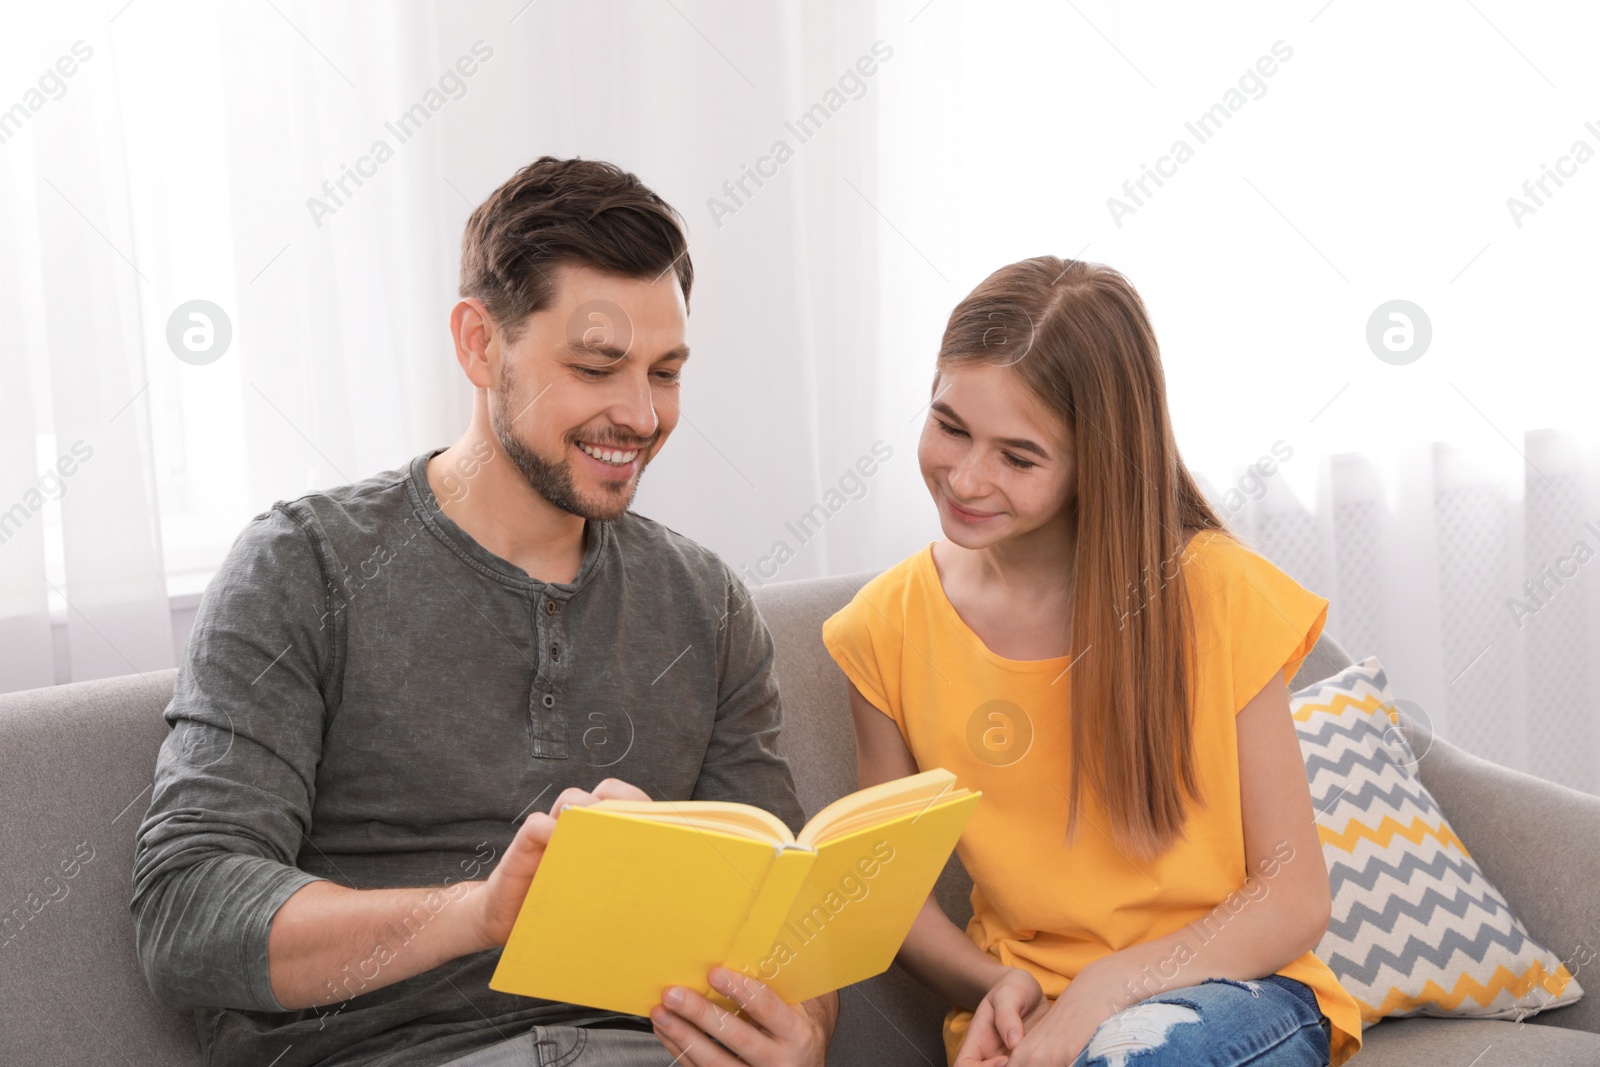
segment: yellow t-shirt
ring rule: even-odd
[[[968,937],[1003,964],[1031,971],[1049,998],[1057,998],[1083,966],[1106,954],[1172,933],[1212,912],[1205,939],[1216,936],[1240,905],[1246,874],[1235,716],[1277,673],[1288,683],[1325,626],[1327,603],[1225,532],[1197,533],[1180,559],[1194,614],[1196,657],[1194,742],[1203,807],[1191,808],[1186,836],[1149,864],[1136,865],[1112,844],[1107,816],[1091,789],[1083,790],[1077,838],[1068,848],[1065,837],[1070,757],[1067,657],[1022,662],[997,655],[964,623],[945,594],[929,547],[876,577],[822,627],[825,646],[863,696],[895,721],[919,767],[950,769],[962,786],[984,792],[957,849],[974,882]],[[1361,1046],[1360,1008],[1323,961],[1309,951],[1276,973],[1309,985],[1332,1026],[1331,1065],[1339,1067]],[[972,1013],[955,1007],[945,1020],[945,1042],[952,1063]]]

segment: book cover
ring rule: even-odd
[[[946,862],[980,794],[956,787],[950,772],[935,770],[864,790],[831,804],[794,836],[773,816],[751,806],[705,802],[607,802],[564,810],[489,986],[496,990],[646,1016],[669,984],[710,995],[706,973],[719,964],[763,980],[786,1001],[795,1004],[887,970]]]

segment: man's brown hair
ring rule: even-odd
[[[559,266],[582,266],[621,277],[655,279],[670,269],[675,271],[687,306],[694,275],[681,216],[633,174],[607,162],[544,156],[521,169],[473,211],[463,235],[460,296],[479,299],[512,343],[516,341],[528,316],[547,307],[555,295],[550,273]]]

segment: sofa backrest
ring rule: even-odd
[[[0,907],[6,908],[0,930],[0,1000],[7,1016],[0,1028],[0,1064],[135,1063],[186,1067],[202,1063],[192,1015],[158,1005],[150,992],[136,958],[130,909],[134,836],[148,806],[157,751],[169,729],[161,715],[171,696],[176,672],[171,670],[0,696]]]
[[[136,959],[129,906],[134,832],[146,809],[157,751],[168,730],[161,715],[171,695],[175,672],[167,671],[0,696],[0,908],[0,1000],[7,1012],[0,1034],[0,1063],[130,1062],[185,1067],[201,1063],[191,1014],[159,1006],[148,989]],[[787,714],[781,746],[791,761],[806,814],[855,789],[855,746],[845,682],[820,643],[820,627],[871,575],[859,575],[770,585],[756,592],[756,602],[775,638],[778,675]],[[840,1030],[829,1062],[835,1066],[943,1063],[939,1032],[946,1005],[895,967],[886,974],[843,992]],[[954,858],[936,888],[940,901],[955,923],[966,924],[970,881]],[[1349,661],[1325,638],[1308,661],[1299,678],[1325,677]]]

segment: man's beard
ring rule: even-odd
[[[636,494],[650,448],[656,443],[654,437],[644,444],[600,440],[590,443],[611,445],[625,450],[640,449],[639,468],[624,495],[607,493],[604,502],[587,500],[577,492],[570,459],[553,463],[544,459],[517,437],[512,426],[514,419],[510,412],[515,387],[509,368],[503,365],[502,386],[498,401],[491,408],[491,426],[501,448],[535,492],[557,508],[588,520],[611,521],[621,517],[627,510]],[[576,437],[563,443],[576,445]],[[532,404],[520,407],[525,412]]]

